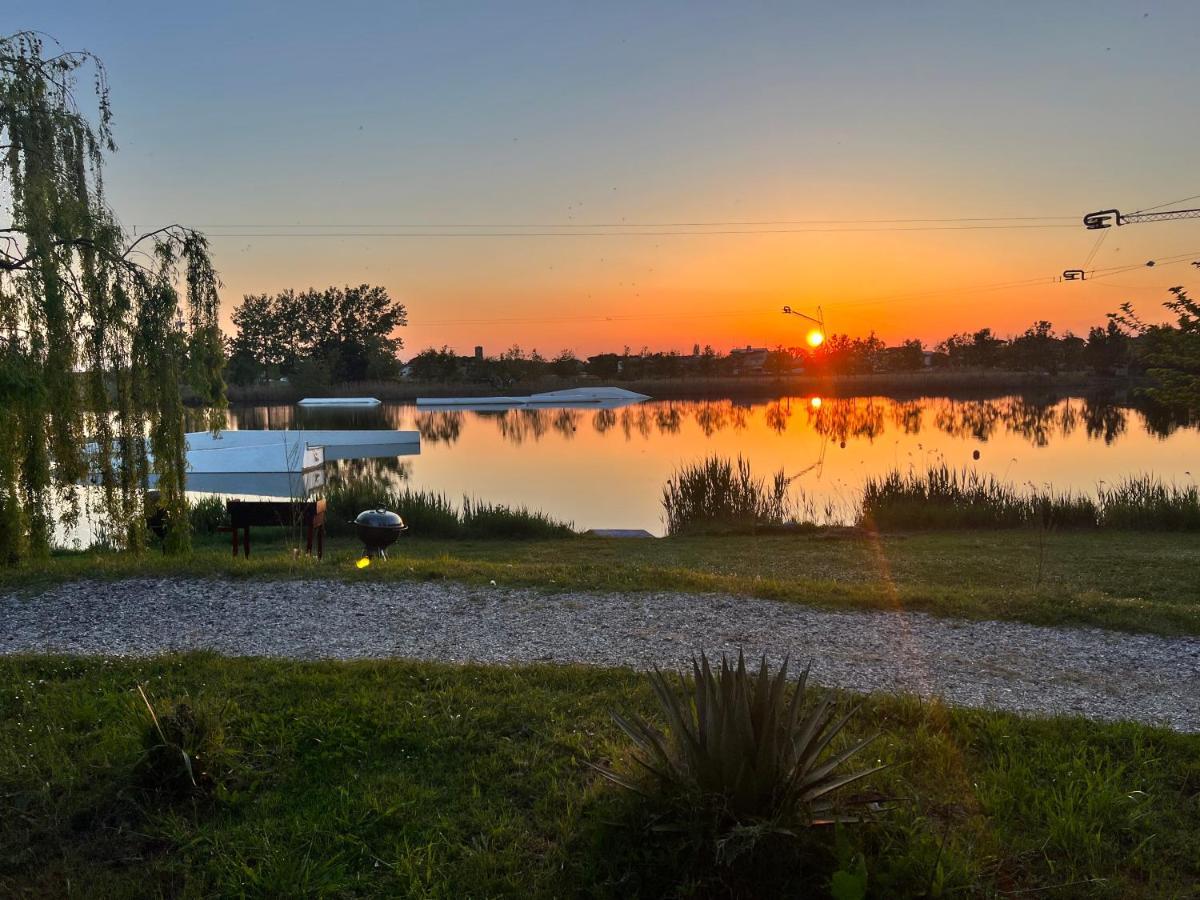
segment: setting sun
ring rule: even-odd
[[[824,342],[825,338],[824,334],[819,329],[814,329],[808,332],[806,339],[809,346],[814,348],[818,347]]]

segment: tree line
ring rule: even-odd
[[[238,385],[284,378],[307,387],[405,376],[424,382],[487,384],[501,389],[520,382],[587,377],[605,380],[649,380],[699,376],[784,375],[792,374],[835,375],[915,372],[929,369],[1042,373],[1145,374],[1157,381],[1158,398],[1175,406],[1194,401],[1200,390],[1200,307],[1179,287],[1164,305],[1175,321],[1148,326],[1128,305],[1083,335],[1056,332],[1051,321],[1037,320],[1020,334],[1002,338],[990,328],[954,334],[929,347],[916,338],[889,347],[873,333],[861,338],[832,333],[819,347],[800,346],[719,352],[711,346],[695,347],[691,354],[648,350],[600,353],[581,360],[569,349],[550,357],[515,345],[495,356],[461,356],[448,346],[426,348],[403,364],[399,356],[403,343],[395,331],[407,324],[407,309],[382,287],[365,284],[353,287],[282,291],[275,295],[248,295],[232,316],[237,333],[226,341],[228,379]]]

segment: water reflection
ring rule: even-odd
[[[303,412],[292,406],[235,407],[228,412],[231,429],[391,429],[420,432],[420,456],[345,461],[327,465],[328,484],[363,478],[398,489],[408,485],[458,498],[465,495],[539,510],[582,527],[642,528],[662,534],[661,487],[680,464],[708,455],[746,456],[756,473],[766,476],[783,469],[808,514],[823,521],[848,521],[866,479],[895,467],[918,469],[936,463],[966,467],[1018,484],[1052,484],[1057,488],[1093,492],[1098,482],[1143,472],[1189,484],[1200,452],[1200,428],[1177,414],[1131,403],[1128,397],[1112,394],[1083,397],[1017,395],[988,398],[790,397],[751,401],[724,399],[659,401],[609,408],[418,409],[411,404],[386,404],[377,410]]]
[[[231,428],[373,428],[416,429],[426,444],[453,446],[471,429],[489,423],[504,441],[517,446],[541,441],[550,435],[570,440],[585,426],[601,436],[617,432],[627,441],[680,434],[690,420],[706,438],[761,426],[780,436],[797,429],[811,430],[839,444],[854,440],[876,441],[890,429],[905,435],[919,435],[932,429],[954,438],[986,442],[1000,435],[1018,435],[1034,448],[1046,447],[1083,429],[1089,439],[1111,445],[1129,432],[1132,415],[1137,430],[1165,438],[1182,428],[1194,428],[1197,423],[1168,410],[1136,405],[1110,396],[1073,398],[1008,396],[991,399],[840,397],[785,398],[753,402],[722,400],[651,401],[634,406],[601,409],[515,408],[496,410],[419,410],[408,404],[386,404],[377,410],[302,412],[292,406],[236,407],[229,412]],[[202,422],[203,411],[193,411],[197,422]]]
[[[450,411],[420,412],[416,414],[414,421],[415,428],[420,434],[423,441],[431,443],[437,443],[454,444],[460,437],[464,421],[464,415],[462,411],[454,410]]]

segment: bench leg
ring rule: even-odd
[[[317,554],[318,559],[323,559],[323,548],[325,527],[322,523],[317,530],[317,545],[318,549]]]
[[[235,526],[231,528],[232,538],[232,554],[235,559],[238,555],[238,528]]]
[[[243,546],[245,557],[248,559],[250,555],[250,529],[247,525],[243,530]]]

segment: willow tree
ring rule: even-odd
[[[203,235],[174,224],[137,237],[124,231],[106,202],[101,178],[104,155],[114,151],[108,86],[102,63],[88,52],[47,52],[39,35],[23,32],[0,38],[0,198],[8,223],[0,221],[0,562],[11,563],[48,552],[57,517],[69,525],[81,512],[79,484],[91,484],[105,538],[118,546],[140,550],[146,539],[147,486],[153,477],[167,525],[166,549],[179,552],[189,546],[184,487],[185,467],[183,389],[188,384],[210,411],[208,427],[219,427],[224,416],[223,352],[218,324],[218,283]],[[81,110],[76,85],[82,75],[90,75],[91,114]]]

